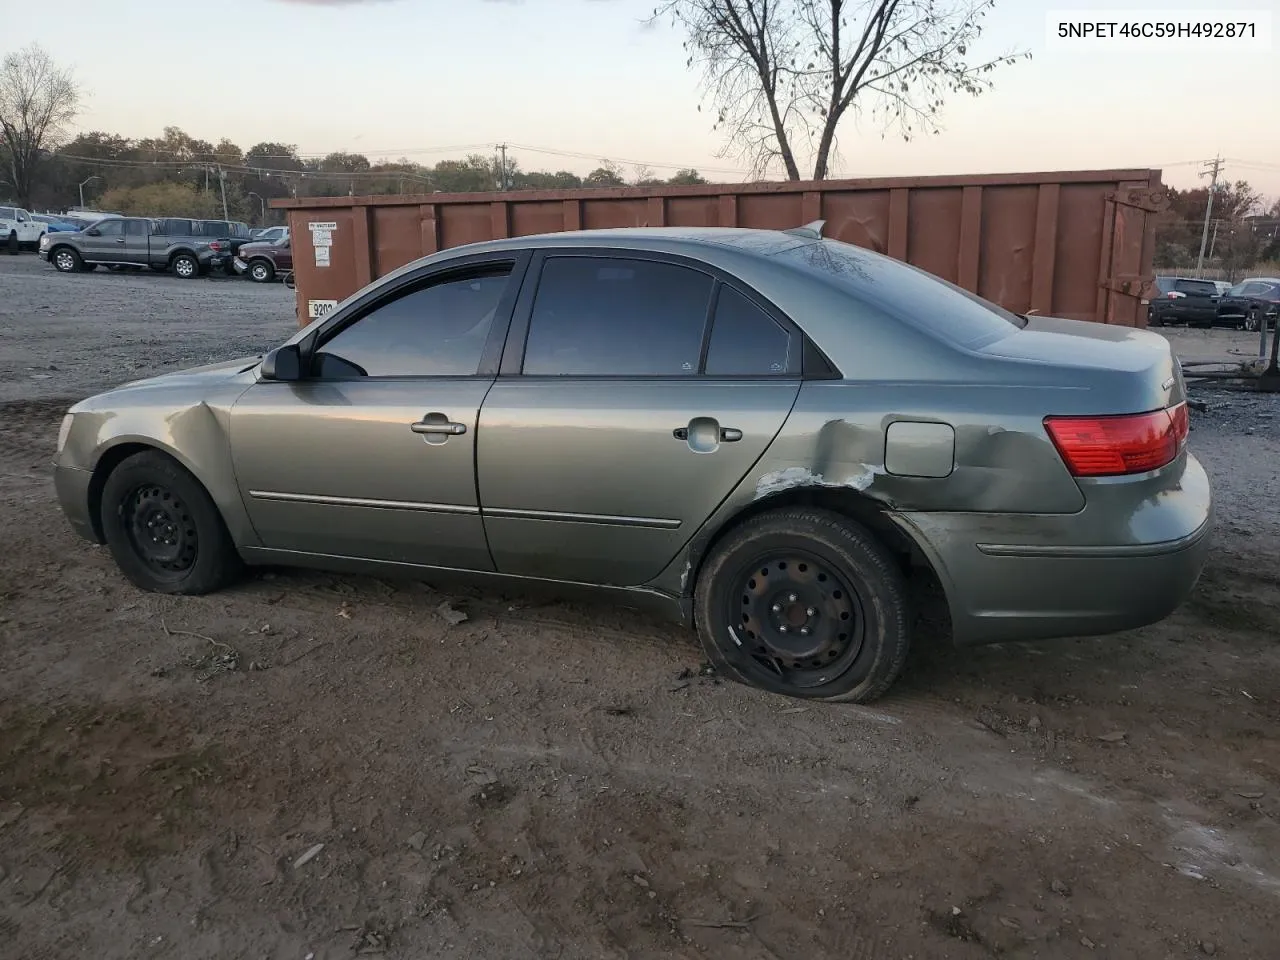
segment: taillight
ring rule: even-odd
[[[209,246],[212,251],[217,252],[222,249],[222,244],[218,241],[211,241]]]
[[[1189,421],[1186,403],[1180,403],[1173,407],[1136,415],[1067,417],[1047,417],[1044,422],[1046,430],[1073,475],[1079,477],[1112,476],[1139,473],[1157,469],[1173,461],[1181,450],[1189,434]]]

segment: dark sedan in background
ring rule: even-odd
[[[1148,323],[1152,326],[1176,324],[1207,328],[1213,326],[1218,313],[1219,291],[1214,281],[1174,276],[1156,276],[1155,283],[1160,292],[1160,296],[1151,300],[1148,307]]]
[[[1241,327],[1256,332],[1263,317],[1273,327],[1280,312],[1280,278],[1270,277],[1249,278],[1230,288],[1218,301],[1216,312],[1216,320],[1219,325]]]

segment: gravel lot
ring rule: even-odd
[[[284,570],[264,572],[226,593],[190,600],[141,594],[124,583],[104,552],[73,537],[55,504],[48,467],[64,407],[90,391],[149,373],[263,350],[293,330],[292,293],[245,282],[105,274],[62,276],[30,256],[0,261],[0,659],[0,958],[525,958],[1274,957],[1280,940],[1280,523],[1280,399],[1198,390],[1211,409],[1193,415],[1192,445],[1214,477],[1221,521],[1214,554],[1195,596],[1167,622],[1116,637],[955,651],[944,646],[935,599],[922,592],[915,648],[903,682],[874,708],[798,704],[703,675],[693,638],[672,627],[608,608]],[[1204,353],[1256,352],[1256,341],[1218,331],[1202,337]],[[470,618],[452,627],[438,613],[446,600]]]

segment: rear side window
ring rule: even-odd
[[[1216,285],[1211,281],[1187,280],[1178,280],[1176,286],[1176,290],[1183,293],[1194,296],[1215,296],[1217,293]]]
[[[1025,319],[954,284],[897,260],[872,253],[839,241],[825,239],[784,251],[776,255],[777,260],[791,263],[801,271],[821,278],[858,299],[874,303],[959,346],[968,347],[991,342],[1025,326]]]
[[[322,378],[470,376],[477,374],[498,305],[509,281],[511,265],[504,265],[477,272],[438,280],[385,301],[328,340],[315,355],[315,374]]]
[[[791,370],[792,338],[786,330],[749,300],[732,288],[722,285],[717,296],[710,342],[707,355],[705,373],[714,376],[751,376],[785,374]]]
[[[125,222],[125,235],[136,237],[149,235],[149,225],[146,221],[136,220],[130,220]]]
[[[638,259],[559,256],[546,258],[534,302],[526,344],[523,373],[527,375],[576,376],[695,376],[698,372],[707,314],[714,282],[709,275],[679,265]]]

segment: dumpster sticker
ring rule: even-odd
[[[308,318],[313,320],[326,315],[337,306],[338,301],[330,299],[322,299],[320,300],[308,300],[307,305]]]
[[[333,233],[337,228],[337,222],[309,222],[308,227],[311,234],[316,267],[329,267],[331,263],[331,249],[333,242]]]

